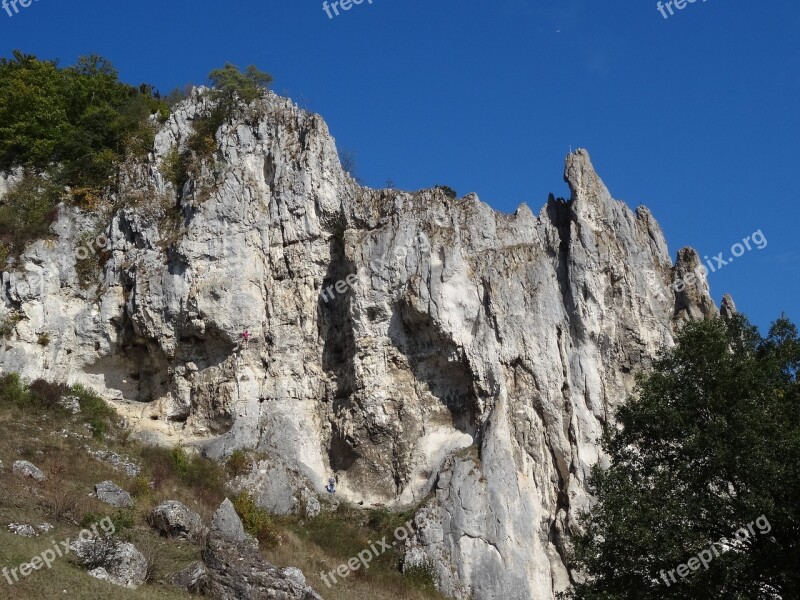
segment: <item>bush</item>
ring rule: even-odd
[[[188,148],[200,159],[210,159],[213,155],[217,147],[216,138],[216,133],[230,117],[231,107],[227,105],[223,102],[219,102],[203,116],[195,120],[193,124],[193,133],[187,141]]]
[[[246,452],[240,449],[238,449],[233,451],[226,462],[226,468],[231,475],[235,477],[244,474],[250,468],[251,462]]]
[[[111,515],[90,512],[85,514],[80,523],[81,528],[89,528],[93,525],[99,523],[108,517],[114,526],[115,536],[126,530],[132,529],[135,525],[135,516],[132,510],[118,510],[115,514]]]
[[[281,539],[269,513],[258,507],[252,495],[246,492],[242,492],[233,498],[233,504],[242,521],[246,531],[268,546],[275,546],[279,544]]]
[[[95,195],[114,184],[117,167],[126,156],[143,157],[151,150],[155,133],[149,115],[157,114],[163,119],[169,112],[169,106],[150,85],[143,84],[137,88],[121,82],[111,63],[96,55],[80,58],[74,66],[60,69],[56,61],[41,60],[15,50],[11,59],[0,59],[0,171],[23,165],[31,173],[46,171],[52,190],[39,178],[30,178],[10,194],[0,212],[0,231],[12,233],[12,240],[0,239],[0,256],[16,252],[30,239],[47,234],[57,201],[56,191],[66,186],[94,191]]]
[[[403,574],[405,578],[409,580],[417,587],[424,590],[432,591],[436,589],[436,583],[438,578],[434,562],[427,560],[421,563],[408,566],[404,569]]]
[[[186,154],[180,152],[176,145],[170,151],[163,159],[162,167],[162,171],[167,180],[173,184],[179,197],[185,185],[189,178],[189,169],[190,157]]]
[[[131,490],[130,492],[133,497],[139,499],[152,499],[153,495],[153,489],[149,478],[145,475],[139,475],[134,480],[131,486]]]
[[[116,410],[108,404],[97,394],[93,391],[86,388],[79,384],[69,387],[69,394],[78,398],[80,404],[82,416],[88,423],[96,419],[105,420],[113,418],[117,416]]]
[[[145,447],[142,451],[142,457],[145,464],[151,465],[151,472],[149,478],[153,483],[153,487],[157,490],[169,485],[169,481],[178,481],[193,489],[198,498],[210,507],[217,508],[226,495],[224,471],[219,464],[207,458],[197,455],[189,455],[181,446],[170,449],[155,447]]]
[[[32,402],[36,407],[49,410],[60,410],[59,402],[67,390],[66,386],[62,384],[51,383],[42,379],[38,379],[30,384],[29,389]]]
[[[16,312],[11,312],[0,321],[0,339],[9,339],[13,333],[16,325],[21,320],[21,316]]]
[[[170,456],[172,461],[172,465],[176,473],[181,476],[185,476],[188,474],[190,465],[190,458],[182,446],[175,446],[171,451]]]
[[[23,407],[30,404],[30,393],[17,373],[10,373],[0,376],[0,400],[3,404],[12,405],[19,407]]]
[[[52,223],[57,216],[60,194],[57,188],[50,180],[28,171],[24,174],[22,179],[4,198],[0,210],[0,241],[5,249],[6,259],[10,255],[16,255],[31,241],[48,235]]]

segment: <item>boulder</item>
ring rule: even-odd
[[[95,485],[95,492],[98,499],[103,502],[117,508],[128,508],[133,506],[133,501],[129,493],[122,489],[111,481],[105,481]]]
[[[33,478],[37,481],[43,481],[47,478],[40,469],[28,461],[22,460],[13,463],[12,468],[12,472],[20,476]]]
[[[97,578],[122,587],[136,589],[146,581],[148,569],[148,562],[144,556],[133,544],[106,537],[96,537],[86,540],[81,539],[70,544],[70,548],[74,553],[83,567],[87,568],[90,575]]]
[[[192,541],[202,541],[207,533],[207,529],[204,525],[200,516],[180,502],[170,500],[162,503],[153,509],[150,515],[150,524],[162,534],[169,537],[186,539]]]

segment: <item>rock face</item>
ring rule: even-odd
[[[98,499],[103,502],[117,508],[128,508],[133,506],[133,501],[129,493],[122,489],[111,481],[106,481],[100,483],[95,486],[95,492]]]
[[[306,583],[303,575],[299,570],[290,568],[279,570],[262,558],[258,551],[258,543],[245,533],[243,526],[230,501],[226,499],[214,515],[207,545],[204,554],[206,569],[205,577],[200,586],[202,593],[221,600],[259,600],[263,598],[279,598],[283,600],[323,600]]]
[[[207,533],[200,516],[178,501],[166,501],[154,508],[150,516],[150,524],[161,533],[166,536],[186,539],[192,541],[202,541]]]
[[[685,319],[716,316],[704,277],[680,286],[699,262],[693,249],[681,250],[673,266],[663,235],[650,212],[613,199],[582,149],[566,157],[565,178],[572,194],[567,201],[551,196],[537,215],[522,204],[513,215],[497,213],[472,194],[455,201],[438,189],[415,193],[361,188],[342,170],[333,141],[322,119],[271,93],[239,111],[218,130],[216,155],[178,191],[168,180],[165,158],[188,144],[193,122],[208,104],[200,89],[162,125],[148,163],[127,165],[114,211],[96,217],[65,208],[52,229],[57,238],[32,244],[12,271],[4,274],[0,319],[13,310],[21,318],[0,348],[0,367],[34,379],[67,377],[111,397],[143,440],[194,444],[212,457],[224,457],[236,448],[256,448],[266,462],[245,482],[262,505],[287,513],[308,505],[309,491],[322,494],[330,473],[338,474],[337,497],[390,506],[424,503],[416,517],[417,531],[408,543],[408,560],[434,562],[443,592],[458,599],[550,598],[570,584],[564,546],[588,500],[586,477],[600,459],[598,440],[609,415],[633,390],[635,373],[650,368],[652,357]],[[82,233],[104,230],[110,241],[96,285],[85,291],[79,287],[73,254]],[[36,343],[43,332],[53,341],[45,348]],[[217,536],[220,552],[231,542]]]

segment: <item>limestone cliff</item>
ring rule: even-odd
[[[178,191],[167,179],[169,157],[188,143],[194,120],[209,102],[199,89],[161,127],[148,163],[126,165],[120,189],[102,213],[86,214],[65,206],[53,227],[54,238],[33,243],[3,279],[0,319],[15,314],[13,332],[0,346],[0,368],[25,375],[88,384],[111,398],[143,439],[192,445],[217,458],[243,446],[263,451],[265,460],[237,484],[257,490],[262,505],[287,513],[312,501],[335,471],[340,495],[364,504],[419,505],[416,534],[407,543],[407,563],[434,561],[442,590],[456,599],[551,599],[571,581],[563,560],[565,543],[588,499],[585,478],[599,459],[598,438],[613,409],[632,391],[635,373],[648,368],[657,349],[670,343],[680,320],[717,314],[704,280],[677,295],[671,286],[698,258],[686,248],[674,267],[658,224],[646,208],[631,209],[612,198],[583,149],[567,156],[565,174],[572,198],[549,200],[537,216],[524,204],[512,215],[498,213],[472,195],[456,201],[437,189],[412,193],[362,188],[341,169],[334,143],[322,119],[271,93],[240,111],[216,132],[216,155]],[[94,282],[81,288],[74,252],[86,235],[107,234],[110,252],[102,255]],[[0,180],[0,195],[16,181],[13,173]]]

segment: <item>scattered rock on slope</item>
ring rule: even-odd
[[[105,481],[95,485],[95,491],[98,499],[103,502],[117,508],[128,508],[133,506],[133,501],[129,493],[122,489],[111,481]]]
[[[37,481],[43,481],[47,478],[40,469],[28,461],[22,460],[13,463],[12,469],[14,473],[20,476],[33,478]]]

